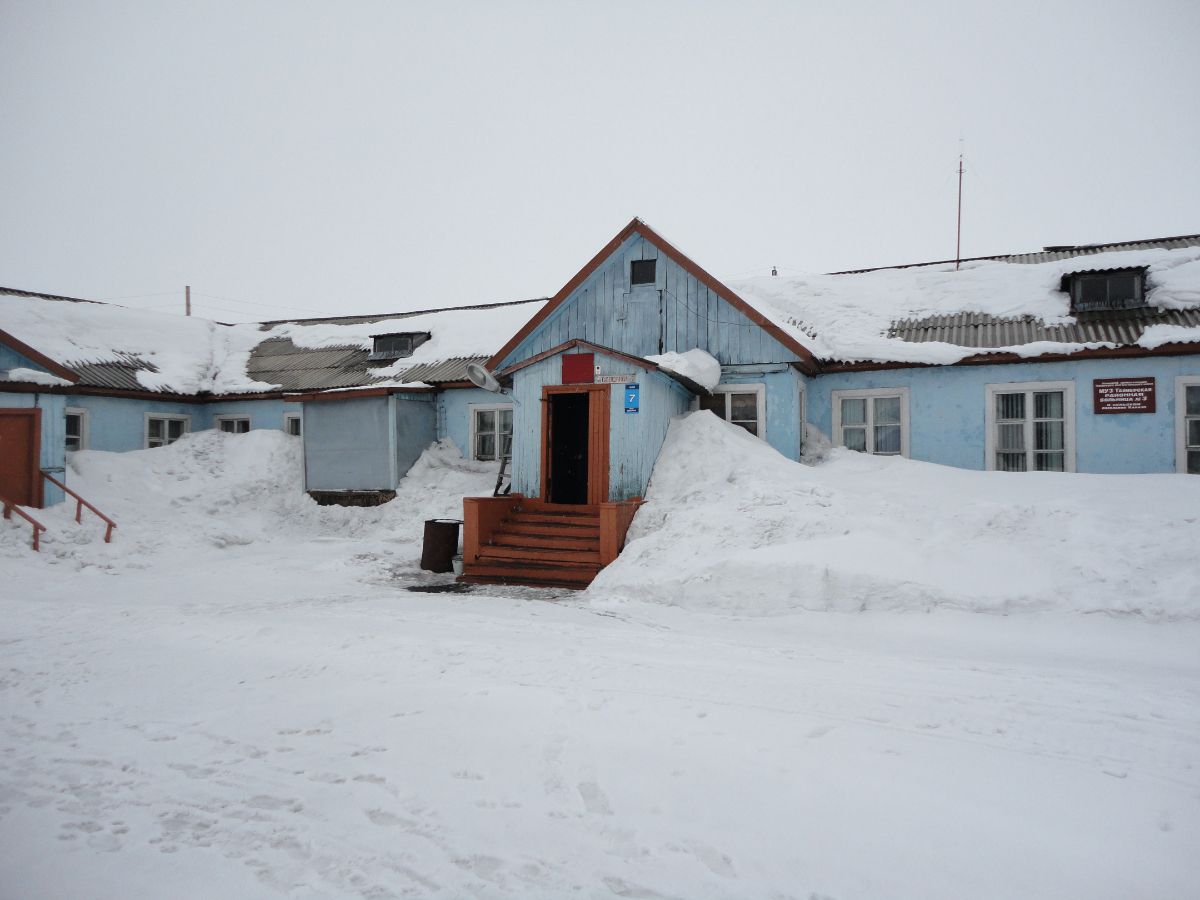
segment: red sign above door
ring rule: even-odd
[[[565,354],[561,357],[562,361],[562,384],[589,384],[594,383],[595,374],[594,363],[594,353],[580,353],[578,354]]]

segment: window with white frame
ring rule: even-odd
[[[752,434],[762,438],[766,437],[765,396],[765,384],[722,384],[714,388],[711,396],[699,398],[699,408],[709,410],[724,420],[743,428]]]
[[[65,450],[72,451],[87,449],[88,445],[88,411],[80,408],[67,408],[65,412]]]
[[[511,405],[492,405],[486,406],[472,405],[471,410],[471,437],[472,457],[477,460],[495,460],[505,457],[511,457],[512,451],[513,409]]]
[[[1189,474],[1200,474],[1200,375],[1178,377],[1176,396],[1177,424],[1177,468],[1179,472]]]
[[[832,391],[831,395],[835,444],[857,451],[875,455],[892,455],[908,457],[909,453],[909,394],[907,388]]]
[[[1029,471],[1075,471],[1074,420],[1074,384],[1070,382],[1041,382],[987,385],[987,437],[986,442],[987,466],[988,470],[1018,472]]]
[[[251,429],[250,417],[226,415],[220,415],[215,417],[216,426],[221,431],[225,433],[239,434],[248,433]]]
[[[190,427],[190,416],[158,415],[147,413],[145,420],[145,446],[150,449],[165,446],[173,443],[187,433]]]
[[[284,430],[286,434],[294,436],[302,436],[301,414],[297,413],[284,414]]]

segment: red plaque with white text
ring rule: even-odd
[[[1098,379],[1093,380],[1094,394],[1094,414],[1152,413],[1156,411],[1155,379],[1151,377],[1144,378]]]

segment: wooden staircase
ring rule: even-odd
[[[601,519],[599,507],[595,505],[548,504],[541,501],[514,497],[513,502],[483,540],[479,541],[477,551],[464,553],[464,572],[460,580],[469,583],[517,584],[582,589],[588,586],[603,566],[601,552]]]

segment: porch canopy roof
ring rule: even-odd
[[[664,367],[651,360],[629,354],[580,339],[572,339],[542,352],[522,360],[494,373],[496,378],[503,384],[511,384],[512,377],[516,372],[552,357],[574,350],[597,353],[638,366],[647,372],[658,373],[677,382],[690,392],[698,396],[712,396],[712,391],[686,375]]]

